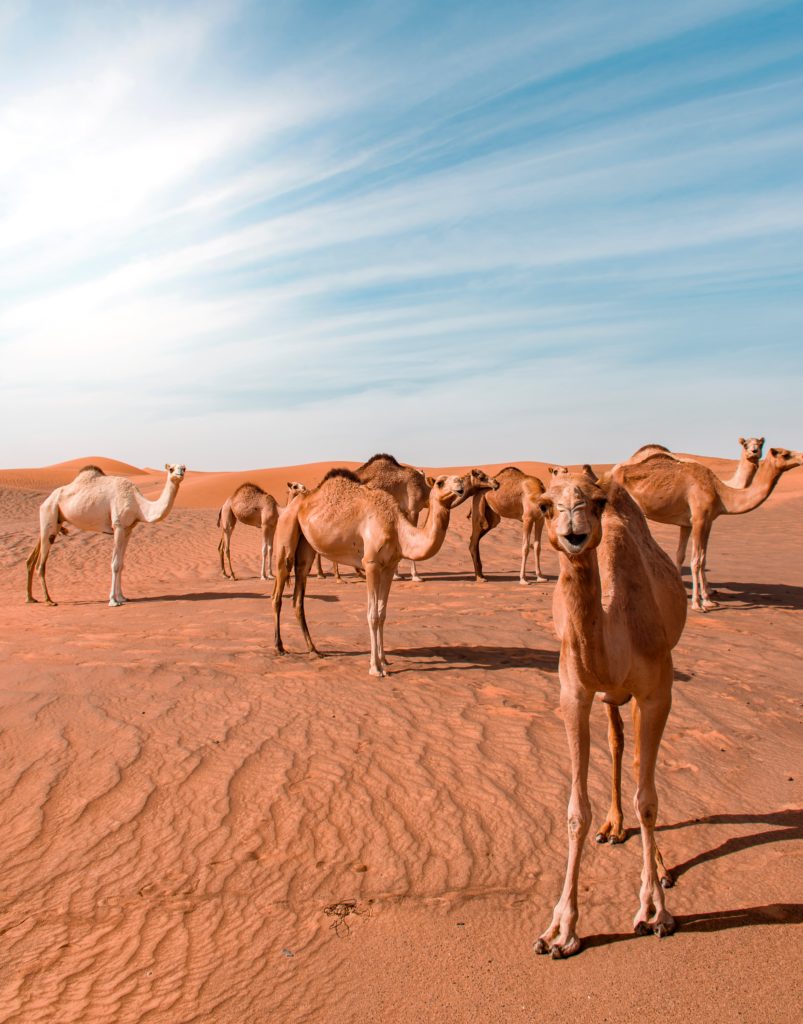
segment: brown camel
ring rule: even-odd
[[[316,489],[296,500],[281,517],[277,531],[277,575],[273,593],[276,653],[284,654],[280,630],[280,619],[283,589],[291,569],[295,569],[294,606],[309,652],[318,655],[307,626],[304,608],[306,580],[316,551],[338,562],[365,569],[367,589],[369,631],[371,639],[370,675],[382,676],[387,674],[383,635],[389,592],[400,558],[422,560],[434,556],[441,548],[449,522],[451,509],[473,493],[480,485],[469,481],[471,477],[441,476],[434,480],[430,477],[430,513],[423,529],[412,525],[395,500],[384,491],[364,485],[350,470],[334,469],[327,474]]]
[[[629,460],[614,467],[610,475],[626,487],[650,520],[680,526],[680,536],[676,559],[677,568],[681,570],[689,537],[692,541],[692,608],[703,611],[716,607],[708,588],[705,569],[708,541],[714,520],[722,514],[742,514],[757,508],[769,497],[782,474],[803,464],[803,452],[771,447],[748,488],[735,489],[722,482],[710,469],[694,461],[677,459],[670,454],[660,453],[651,455],[639,462]]]
[[[403,513],[412,525],[418,525],[420,513],[428,507],[430,490],[427,484],[425,474],[420,470],[400,464],[393,455],[378,452],[354,471],[359,481],[386,492],[396,500]],[[422,582],[414,560],[411,564],[411,581]],[[401,579],[401,575],[397,572],[396,579]]]
[[[120,476],[109,476],[96,466],[89,465],[83,468],[72,482],[53,491],[40,506],[40,538],[27,560],[27,603],[37,603],[32,593],[33,572],[37,569],[47,605],[55,605],[49,594],[46,582],[46,565],[50,549],[59,533],[67,533],[66,524],[73,525],[79,530],[113,535],[112,579],[109,606],[116,607],[125,603],[121,582],[125,553],[134,527],[139,523],[151,524],[162,521],[170,513],[186,471],[186,466],[166,464],[167,477],[161,495],[153,501],[146,499],[132,482]]]
[[[627,492],[613,480],[595,482],[584,473],[557,476],[540,502],[551,545],[558,551],[560,574],[553,598],[554,623],[561,645],[559,666],[561,707],[570,752],[572,781],[568,813],[569,853],[564,887],[548,929],[536,940],[535,951],[561,959],[581,949],[577,934],[579,873],[583,845],[590,825],[591,809],[587,790],[590,744],[589,716],[595,692],[618,714],[618,707],[634,697],[636,809],[641,828],[643,859],[639,908],[634,919],[635,933],[663,936],[675,930],[660,881],[654,835],[658,806],[655,777],[657,755],[670,706],[673,677],[672,653],[685,625],[687,606],[684,587],[671,561],[652,537],[642,513]]]
[[[742,449],[735,473],[732,477],[724,481],[727,485],[733,488],[743,488],[749,486],[757,472],[762,456],[765,439],[763,437],[759,438],[753,437],[749,438],[739,438],[739,443]]]
[[[545,489],[541,479],[523,473],[520,469],[511,466],[503,469],[493,477],[499,487],[493,491],[484,491],[475,495],[472,504],[470,516],[472,525],[469,546],[477,582],[485,582],[479,548],[481,539],[499,524],[503,518],[517,520],[522,523],[522,550],[519,583],[527,586],[526,565],[530,550],[534,548],[535,556],[536,582],[544,582],[540,562],[543,518],[539,510],[538,502]]]

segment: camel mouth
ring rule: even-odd
[[[565,548],[571,553],[578,553],[581,551],[589,537],[589,533],[569,533],[561,536],[561,540]]]

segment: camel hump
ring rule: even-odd
[[[513,466],[507,466],[494,475],[498,478],[504,474],[509,474],[519,476],[526,476],[523,472],[519,467]]]
[[[87,464],[79,470],[78,476],[84,475],[91,476],[107,476],[103,469],[93,464]]]
[[[398,468],[403,468],[394,456],[386,453],[376,453],[358,468],[360,469],[364,469],[378,461],[383,461]]]
[[[667,454],[671,454],[671,451],[667,447],[660,444],[652,443],[641,446],[637,451],[633,453],[633,457],[648,450]]]
[[[242,496],[249,494],[264,495],[266,492],[259,485],[252,482],[245,482],[237,488],[232,496],[232,498],[237,495]]]
[[[328,471],[319,483],[319,487],[325,482],[331,479],[340,478],[346,479],[358,484],[362,483],[357,475],[352,471],[343,467],[336,467]]]

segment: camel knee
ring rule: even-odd
[[[634,800],[634,809],[641,824],[650,827],[654,827],[657,820],[658,806],[657,795],[649,793],[644,793],[638,792]]]

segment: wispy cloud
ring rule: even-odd
[[[429,5],[162,5],[59,7],[45,30],[40,5],[19,5],[0,21],[0,60],[9,72],[0,88],[0,309],[6,462],[49,461],[98,448],[143,463],[173,456],[208,467],[356,456],[383,446],[422,463],[544,455],[567,461],[617,456],[647,437],[687,448],[729,451],[737,434],[755,431],[792,445],[803,365],[800,349],[803,244],[802,17],[795,5],[710,0],[651,9],[636,4],[462,5],[438,11]],[[755,369],[758,342],[780,359]],[[32,422],[28,437],[7,425]]]

